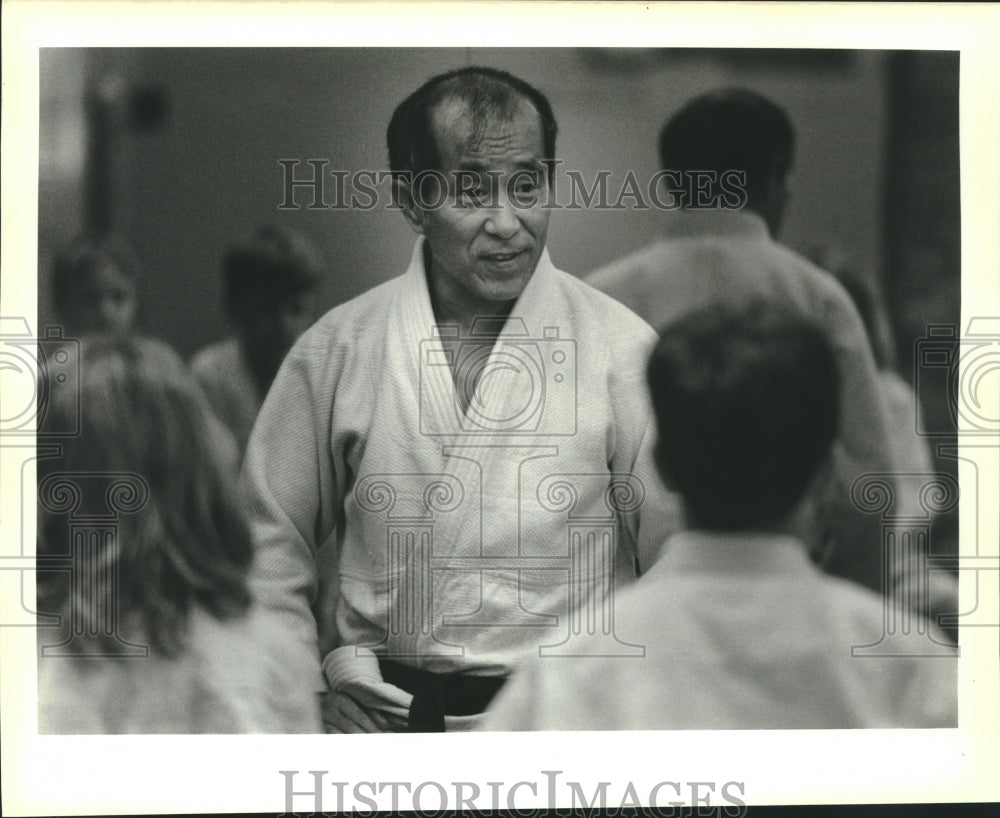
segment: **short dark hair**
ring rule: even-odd
[[[554,160],[557,129],[557,124],[549,101],[541,92],[528,83],[504,71],[486,67],[470,66],[433,77],[411,94],[395,109],[387,130],[387,139],[390,167],[395,177],[440,168],[440,157],[432,125],[433,114],[443,102],[454,100],[464,103],[468,107],[474,130],[481,132],[496,119],[510,119],[522,100],[527,100],[537,111],[542,127],[545,159]],[[554,171],[554,164],[549,164],[550,182]]]
[[[660,133],[659,142],[660,161],[663,169],[684,172],[707,170],[721,174],[728,170],[746,171],[746,192],[752,198],[759,196],[773,161],[784,158],[790,165],[794,149],[794,131],[788,116],[779,106],[759,94],[743,89],[723,89],[700,95],[687,103],[667,121]]]
[[[829,452],[838,428],[839,378],[835,357],[822,331],[800,314],[762,302],[742,311],[714,308],[696,311],[665,327],[649,361],[647,375],[657,422],[656,462],[662,476],[681,495],[692,526],[724,530],[745,530],[766,527],[782,520],[802,498],[810,480]]]
[[[83,235],[74,239],[57,253],[52,270],[52,293],[54,307],[61,313],[67,310],[72,293],[103,264],[111,265],[130,281],[135,281],[139,274],[140,266],[137,255],[121,236],[109,235]]]
[[[76,586],[63,571],[38,571],[38,600],[42,610],[80,616],[85,635],[72,643],[78,651],[95,645],[112,649],[119,634],[106,632],[94,618],[101,611],[116,610],[125,639],[147,641],[160,654],[175,655],[183,651],[191,612],[197,606],[219,619],[242,615],[252,602],[247,580],[254,553],[236,490],[234,468],[217,442],[214,417],[199,386],[175,352],[154,340],[95,337],[82,344],[80,368],[69,372],[70,385],[49,390],[53,397],[48,408],[55,425],[79,422],[81,433],[62,442],[62,456],[40,460],[38,473],[39,503],[38,554],[43,557],[67,553],[71,526],[59,500],[75,477],[125,472],[140,476],[148,488],[148,501],[133,513],[121,514],[115,537],[99,539],[89,557],[98,567],[118,566],[118,588],[98,583],[92,596]],[[103,493],[75,489],[80,498],[74,513],[89,516],[107,515]]]
[[[316,286],[321,276],[322,263],[318,251],[305,236],[289,229],[267,224],[259,228],[246,240],[230,249],[226,254],[223,263],[224,294],[227,310],[234,316],[242,299],[248,294],[254,292],[278,299],[306,291]]]

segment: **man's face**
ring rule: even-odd
[[[438,302],[468,309],[491,303],[512,301],[520,295],[535,269],[545,244],[549,215],[546,206],[548,180],[540,118],[533,106],[524,100],[509,120],[491,122],[484,133],[476,134],[467,107],[461,102],[445,102],[434,113],[432,122],[446,188],[442,190],[432,178],[422,191],[414,191],[418,202],[406,214],[414,229],[426,236],[431,258],[429,278]]]

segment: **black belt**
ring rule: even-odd
[[[445,732],[445,715],[464,716],[482,713],[505,682],[505,677],[487,676],[476,676],[463,673],[435,673],[379,657],[380,670],[384,681],[405,690],[413,696],[408,716],[408,732]]]

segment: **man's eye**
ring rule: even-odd
[[[527,179],[517,182],[514,189],[514,193],[516,197],[522,200],[532,199],[538,195],[540,191],[540,185],[536,180]]]

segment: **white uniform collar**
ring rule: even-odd
[[[757,212],[745,208],[741,210],[682,210],[669,212],[665,215],[664,230],[669,237],[675,238],[711,235],[714,236],[769,239],[770,235],[765,221]]]
[[[669,572],[712,571],[739,574],[802,574],[814,570],[809,559],[806,545],[792,536],[765,532],[724,532],[700,530],[688,530],[673,536],[665,543],[660,559],[650,568],[650,573]]]

